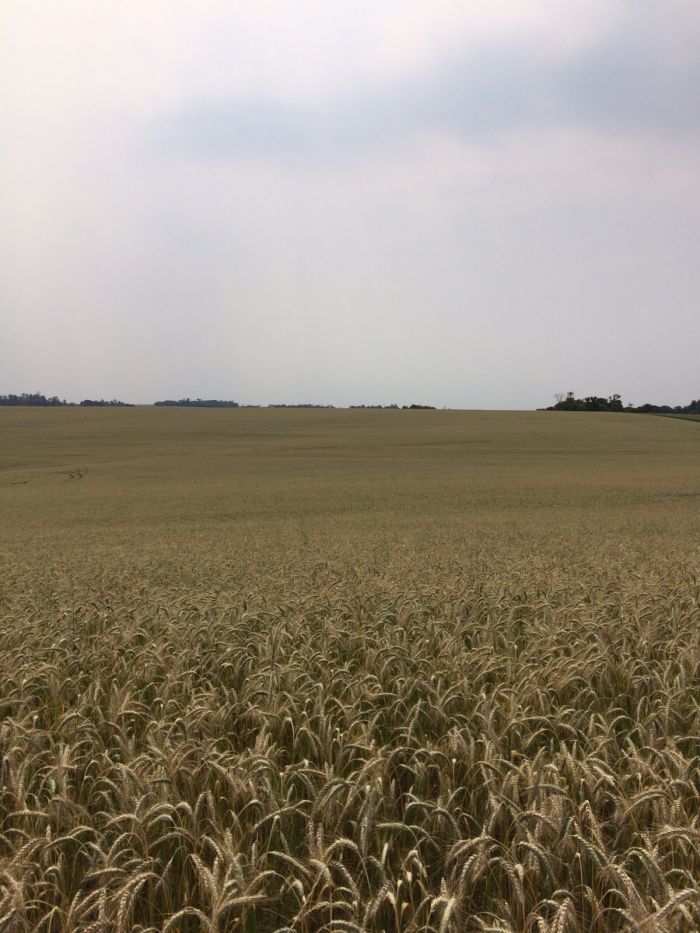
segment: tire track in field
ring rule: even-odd
[[[67,482],[71,482],[76,481],[82,479],[87,475],[88,471],[87,467],[78,467],[73,470],[61,471],[61,475],[64,475],[68,477]]]

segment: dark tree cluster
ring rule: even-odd
[[[557,400],[555,405],[543,409],[549,411],[592,411],[597,412],[604,411],[642,413],[677,414],[700,414],[700,399],[691,401],[688,405],[671,406],[646,403],[636,407],[630,404],[624,406],[620,395],[614,394],[608,397],[589,396],[578,399],[572,391],[554,396]]]
[[[40,393],[24,393],[20,394],[14,394],[0,395],[0,405],[5,406],[61,407],[76,407],[76,403],[60,399],[56,396],[47,397]],[[77,404],[83,407],[135,407],[131,404],[116,399],[106,400],[85,399]]]
[[[127,403],[117,399],[106,400],[102,399],[97,400],[91,399],[84,399],[78,404],[82,407],[134,407],[132,403]]]
[[[644,413],[681,414],[700,414],[700,399],[692,400],[689,404],[682,406],[657,405],[649,403],[644,404],[635,408],[635,412]]]
[[[20,394],[14,394],[0,395],[0,405],[7,406],[23,406],[54,407],[67,406],[68,404],[65,399],[61,400],[57,396],[47,397],[40,393],[24,393]]]
[[[186,398],[178,400],[168,400],[156,401],[153,405],[161,407],[175,407],[198,408],[236,408],[240,407],[238,402],[227,400],[203,399],[199,398],[195,399]]]
[[[168,400],[156,401],[153,405],[161,407],[213,408],[259,408],[264,406],[256,405],[242,405],[237,402],[229,400],[203,399],[199,398],[195,399],[187,398],[177,400]],[[271,408],[332,408],[335,406],[329,405],[306,403],[301,403],[297,404],[270,404],[264,407]]]
[[[619,412],[624,410],[623,404],[620,395],[616,394],[608,397],[588,396],[580,399],[575,397],[574,392],[568,392],[557,396],[556,405],[550,406],[545,410],[564,411],[614,411]]]
[[[393,404],[385,405],[377,404],[371,405],[373,404],[350,405],[349,407],[352,409],[375,410],[398,410],[399,408],[398,404]]]
[[[412,404],[410,405],[403,405],[402,408],[404,410],[435,410],[435,406],[422,404]]]

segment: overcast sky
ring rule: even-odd
[[[412,403],[483,408],[528,408],[549,404],[555,391],[622,395],[626,401],[686,402],[700,396],[700,4],[695,0],[488,0],[279,0],[118,0],[0,0],[0,392],[37,390],[74,400],[97,395],[143,402],[189,395],[251,402]]]

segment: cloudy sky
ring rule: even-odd
[[[0,22],[0,392],[37,390],[78,400],[89,395],[140,401],[189,395],[253,402],[408,403],[415,401],[458,407],[528,408],[551,403],[554,392],[621,393],[627,401],[685,402],[700,395],[700,4],[695,0],[490,0],[486,4],[463,0],[118,0],[1,0]]]

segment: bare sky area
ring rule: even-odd
[[[101,395],[139,402],[180,396],[231,398],[243,402],[412,403],[482,408],[529,408],[549,404],[555,391],[622,395],[626,402],[681,403],[700,396],[700,7],[697,0],[531,0],[433,0],[299,0],[282,2],[1,0],[0,28],[0,392],[38,391],[73,399]]]

